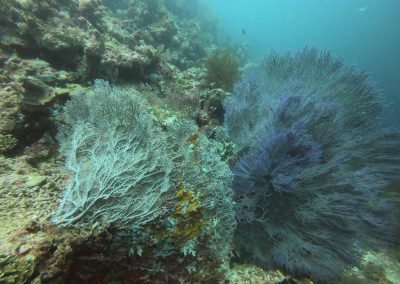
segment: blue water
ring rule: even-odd
[[[219,18],[219,23],[225,33],[238,43],[247,47],[250,55],[254,57],[261,57],[273,49],[280,51],[294,51],[309,45],[322,49],[328,49],[345,58],[347,63],[353,64],[369,73],[379,89],[383,91],[385,101],[388,105],[385,114],[385,122],[389,125],[400,126],[400,0],[250,0],[201,0],[211,7]]]

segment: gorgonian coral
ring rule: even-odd
[[[110,86],[106,81],[96,80],[92,93],[76,94],[65,106],[63,114],[64,120],[59,132],[60,150],[66,158],[66,170],[71,176],[58,208],[53,217],[53,221],[56,225],[63,226],[109,224],[123,232],[124,240],[144,244],[139,249],[149,251],[156,248],[158,257],[185,257],[186,265],[191,261],[207,261],[209,265],[215,266],[229,259],[231,242],[236,222],[229,184],[231,177],[230,168],[218,157],[216,145],[199,132],[194,122],[183,120],[167,126],[163,130],[148,112],[150,107],[141,97],[124,89]],[[131,250],[138,249],[132,244]]]
[[[59,225],[72,225],[82,223],[116,223],[136,227],[151,221],[162,213],[162,196],[170,187],[169,175],[171,171],[171,163],[165,154],[165,139],[157,133],[157,128],[152,125],[150,117],[145,111],[145,104],[138,97],[111,86],[106,81],[96,80],[93,95],[79,94],[67,103],[64,109],[64,124],[60,129],[59,138],[61,150],[66,156],[66,168],[72,176],[72,180],[67,187],[57,213],[52,220]]]
[[[321,280],[337,276],[351,265],[357,265],[364,250],[380,248],[391,240],[393,227],[392,204],[382,196],[387,184],[400,175],[400,136],[398,132],[382,128],[379,121],[381,106],[378,93],[368,80],[365,74],[343,64],[342,60],[332,57],[329,53],[307,48],[293,55],[289,54],[283,56],[273,53],[264,60],[260,67],[249,74],[236,84],[233,95],[225,102],[225,127],[231,138],[238,146],[238,160],[233,168],[234,174],[232,186],[237,204],[236,212],[239,223],[235,238],[238,248],[257,262],[268,267],[278,266],[293,273],[310,275]]]

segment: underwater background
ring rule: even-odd
[[[0,283],[257,283],[286,284],[339,283],[400,284],[400,76],[400,5],[397,0],[367,1],[157,0],[0,0]]]
[[[400,120],[396,112],[400,107],[400,73],[397,68],[400,64],[400,32],[400,6],[397,0],[378,1],[370,0],[309,1],[286,0],[282,1],[251,1],[239,0],[235,1],[223,0],[214,1],[210,0],[202,0],[215,12],[219,19],[219,25],[223,30],[224,34],[229,35],[231,39],[244,46],[251,56],[262,58],[266,54],[273,49],[280,52],[295,51],[308,45],[330,50],[337,55],[344,57],[348,64],[352,64],[368,72],[376,83],[378,88],[382,90],[389,106],[385,112],[388,125],[400,126]]]

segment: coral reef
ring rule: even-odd
[[[141,254],[150,249],[149,239],[154,239],[158,256],[180,255],[188,271],[200,276],[206,266],[214,265],[214,269],[229,259],[230,248],[229,243],[236,225],[229,187],[230,171],[226,164],[220,161],[213,144],[206,139],[192,123],[183,121],[170,126],[166,134],[154,123],[146,112],[148,108],[140,98],[120,89],[110,87],[107,82],[98,80],[95,84],[94,95],[82,94],[74,96],[66,105],[64,113],[65,124],[61,127],[60,138],[61,151],[66,155],[66,167],[72,178],[66,189],[58,211],[52,220],[56,225],[69,226],[78,224],[91,226],[97,223],[112,226],[123,231],[127,238],[134,239],[136,243],[127,248],[126,253],[139,250]],[[206,259],[210,264],[203,264]],[[203,265],[196,265],[199,260]]]
[[[101,281],[149,281],[153,274],[159,280],[172,279],[182,281],[223,278],[223,270],[215,270],[229,258],[230,248],[226,244],[232,236],[235,221],[228,186],[230,173],[226,165],[220,162],[213,142],[208,141],[191,122],[180,123],[182,119],[197,119],[203,94],[207,90],[204,85],[204,72],[200,67],[209,49],[215,45],[215,20],[194,1],[149,1],[139,0],[105,1],[23,1],[0,1],[0,12],[5,16],[0,18],[0,161],[2,182],[0,188],[1,199],[8,200],[0,205],[1,243],[9,242],[16,248],[2,252],[1,264],[5,272],[0,275],[0,281],[12,281],[46,283],[63,282],[88,283],[81,275],[93,275],[87,278]],[[97,77],[123,84],[133,98],[144,97],[150,102],[142,112],[148,112],[155,130],[166,135],[152,134],[149,138],[160,147],[157,151],[165,150],[165,145],[161,145],[163,135],[171,148],[168,155],[174,165],[175,173],[169,177],[168,193],[159,208],[162,214],[146,219],[140,231],[127,228],[129,224],[107,221],[120,230],[112,235],[114,242],[103,241],[113,247],[108,250],[96,242],[93,232],[83,233],[82,238],[71,237],[77,226],[94,226],[105,219],[99,220],[89,214],[81,219],[59,218],[71,208],[66,201],[54,220],[64,224],[75,224],[72,228],[56,230],[48,223],[43,230],[30,229],[30,220],[41,226],[55,214],[58,199],[65,184],[70,184],[72,178],[63,173],[54,138],[59,124],[64,122],[65,116],[60,107],[71,97],[83,99],[91,94],[86,89]],[[29,249],[20,255],[18,238],[8,239],[24,226],[29,231],[23,243],[30,243]],[[65,149],[71,146],[65,138],[60,153],[67,154]],[[47,240],[44,248],[39,241],[29,242],[43,236]],[[87,271],[94,262],[99,269],[91,273]],[[70,246],[68,239],[80,244]],[[71,269],[74,273],[68,278],[66,273]],[[174,151],[186,154],[176,157]],[[85,165],[86,172],[90,172],[89,165]],[[176,101],[182,102],[177,108]],[[115,257],[117,249],[121,253]]]
[[[228,282],[233,284],[246,283],[252,283],[256,284],[269,283],[285,283],[291,281],[285,277],[281,272],[277,271],[271,273],[267,273],[260,268],[249,265],[235,265],[229,274],[227,278],[230,281]]]
[[[37,221],[44,221],[50,217],[55,211],[58,198],[61,193],[65,183],[66,177],[61,171],[57,162],[51,156],[55,155],[48,151],[53,147],[45,144],[49,142],[41,141],[26,149],[23,154],[13,158],[7,158],[0,155],[0,198],[6,202],[0,202],[0,223],[2,229],[0,233],[0,242],[13,232],[19,229],[33,219]]]
[[[270,113],[252,105],[253,98],[239,98],[235,117],[240,122],[230,129],[231,141],[221,126],[224,119],[223,100],[235,101],[237,93],[229,100],[231,88],[238,75],[237,67],[246,65],[247,46],[233,46],[223,40],[223,34],[217,32],[216,18],[197,0],[0,0],[0,146],[0,283],[297,283],[313,283],[308,279],[296,279],[286,271],[273,269],[267,271],[251,264],[239,265],[246,256],[246,250],[241,250],[240,239],[245,224],[241,223],[236,238],[238,249],[231,251],[234,246],[232,239],[236,223],[230,186],[232,174],[225,163],[242,165],[249,161],[259,145],[269,150],[263,123],[270,120]],[[369,258],[357,269],[351,270],[343,281],[396,283],[397,264],[393,264],[390,251],[375,258]],[[313,139],[303,138],[300,123],[297,128],[281,129],[304,139],[296,145],[280,138],[294,151],[306,147],[306,157],[318,148]],[[349,107],[344,117],[348,117],[353,103],[360,114],[370,115],[370,107],[363,108],[364,98],[357,104],[339,95],[325,100]],[[252,76],[253,80],[246,79],[238,84],[244,93],[257,95],[264,76]],[[288,86],[281,75],[292,73],[278,68],[272,68],[267,72],[273,88]],[[352,124],[345,129],[341,142],[349,147],[348,137],[364,137],[351,116]],[[242,210],[244,203],[238,198],[237,214],[240,220],[252,218],[251,211]],[[221,67],[212,80],[207,69],[207,57],[217,59],[208,63]],[[275,181],[277,185],[294,185],[283,173]],[[393,183],[392,192],[385,192],[385,198],[397,198],[398,183]],[[343,87],[361,78],[349,72],[341,77],[349,76]],[[274,64],[289,69],[293,66],[276,56]],[[103,81],[97,81],[95,90],[90,89],[95,79],[108,80],[119,87],[113,88]],[[353,166],[363,162],[362,153],[357,147],[348,151],[361,157]],[[375,152],[370,164],[390,146],[383,141],[384,149]],[[288,99],[281,102],[281,106],[296,104]],[[296,166],[305,165],[311,161],[296,161]],[[309,82],[305,67],[302,81]],[[296,80],[296,90],[306,90]],[[236,197],[248,192],[236,189]],[[364,141],[365,148],[370,149],[370,141]],[[267,98],[272,107],[277,100]],[[262,154],[254,158],[265,162]],[[292,202],[283,209],[290,212]],[[338,78],[333,68],[329,75]],[[246,236],[253,236],[251,227]],[[237,174],[233,184],[239,184]],[[312,269],[320,269],[318,262]]]
[[[14,149],[17,144],[17,141],[12,135],[8,134],[0,134],[0,153],[5,153],[13,149]]]
[[[206,83],[205,79],[206,73],[203,69],[197,68],[190,68],[181,72],[170,66],[169,73],[164,75],[164,80],[158,76],[150,74],[149,79],[149,83],[141,85],[139,89],[149,101],[153,107],[157,106],[158,110],[154,111],[154,115],[171,117],[173,116],[177,119],[182,118],[194,120],[204,133],[208,136],[212,136],[214,131],[217,126],[222,124],[224,115],[223,102],[228,93],[222,89],[218,88],[209,88]]]
[[[210,90],[205,90],[202,94],[201,106],[201,110],[199,115],[197,119],[199,125],[203,127],[204,131],[212,129],[222,124],[224,117],[223,101],[227,97],[227,93],[222,89],[212,89]]]
[[[15,141],[15,145],[6,152],[15,151],[23,145],[27,146],[37,141],[47,132],[52,131],[55,133],[55,128],[50,118],[53,106],[63,102],[67,98],[69,93],[80,87],[73,83],[74,77],[69,73],[62,70],[57,71],[46,61],[39,59],[22,59],[15,54],[11,54],[2,62],[3,66],[0,72],[0,95],[1,99],[0,106],[1,111],[0,118],[0,133]]]
[[[15,152],[39,139],[49,129],[55,130],[55,126],[48,118],[54,104],[61,103],[77,88],[89,84],[95,79],[100,78],[115,82],[135,82],[146,81],[148,77],[157,76],[157,81],[168,81],[169,69],[173,67],[178,75],[181,68],[199,66],[209,47],[214,45],[215,21],[194,1],[188,6],[186,2],[157,0],[151,1],[136,1],[130,0],[116,1],[56,1],[52,0],[38,1],[24,1],[12,0],[0,2],[0,12],[5,16],[0,19],[0,95],[1,99],[0,134],[14,139],[17,143],[12,149],[10,143],[7,149]],[[172,85],[179,85],[179,82],[173,82]]]
[[[259,68],[246,76],[236,85],[233,96],[226,101],[225,127],[232,140],[237,144],[239,158],[233,169],[234,175],[232,186],[237,203],[236,212],[239,223],[235,238],[237,246],[253,260],[267,267],[277,266],[295,274],[309,275],[320,280],[337,277],[351,265],[358,265],[365,250],[378,249],[388,244],[394,236],[395,220],[392,202],[383,195],[390,182],[398,177],[400,170],[400,133],[382,128],[379,123],[380,105],[379,94],[369,82],[365,74],[344,66],[341,60],[333,57],[329,53],[307,48],[295,54],[282,56],[273,53],[265,59]]]
[[[32,57],[38,55],[39,58],[44,58],[62,68],[76,72],[78,76],[84,78],[103,75],[111,79],[115,79],[119,72],[138,72],[144,68],[150,67],[156,60],[155,49],[148,45],[139,43],[131,46],[127,45],[128,39],[126,35],[128,31],[124,30],[121,23],[112,19],[107,19],[107,9],[98,2],[94,6],[92,1],[50,1],[31,2],[20,3],[11,0],[4,8],[10,11],[2,20],[3,34],[0,40],[3,47],[7,50],[16,49],[19,54]],[[58,12],[61,10],[67,11],[64,13]]]

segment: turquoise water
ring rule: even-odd
[[[280,51],[295,51],[307,45],[314,46],[320,49],[329,49],[335,54],[344,57],[347,63],[353,64],[371,74],[372,79],[377,83],[377,87],[382,90],[388,106],[385,112],[385,122],[390,125],[400,126],[400,119],[397,111],[400,107],[400,1],[396,0],[377,1],[373,0],[340,0],[336,1],[306,0],[207,0],[202,0],[217,14],[221,28],[234,40],[247,48],[251,56],[261,57],[273,49]]]

